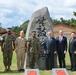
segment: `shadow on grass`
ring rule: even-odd
[[[68,70],[71,69],[71,65],[66,65],[66,69]]]
[[[11,74],[15,73],[15,75],[18,74],[22,73],[21,74],[25,72],[20,72],[17,70],[13,70],[11,71],[3,72],[5,71],[0,71],[0,74],[4,74],[3,75],[7,74],[11,75]],[[71,68],[70,67],[70,65],[66,65],[66,67],[67,71],[71,71],[67,69]],[[45,72],[47,70],[45,69],[38,69],[42,72]],[[51,71],[53,70],[48,70]]]
[[[13,73],[25,73],[21,71],[22,72],[20,72],[17,70],[10,70],[12,71],[3,72],[5,71],[0,71],[0,74],[4,74],[9,73],[9,74]]]
[[[72,65],[66,65],[66,70],[70,70],[71,66]],[[47,69],[40,69],[38,70],[44,71]],[[58,67],[55,68],[59,68],[59,64]]]

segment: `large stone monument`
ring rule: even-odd
[[[28,40],[28,38],[31,34],[32,29],[33,30],[36,30],[37,32],[37,36],[40,40],[44,40],[45,36],[46,38],[46,33],[51,30],[53,32],[51,19],[49,13],[48,8],[46,7],[43,8],[35,12],[32,16],[29,22],[26,33],[26,37]]]
[[[36,31],[37,35],[38,39],[39,37],[41,48],[40,49],[40,53],[37,61],[39,65],[39,68],[44,69],[45,67],[45,55],[43,54],[44,48],[43,50],[43,45],[42,45],[44,41],[44,40],[46,37],[46,35],[48,31],[52,31],[52,35],[53,33],[52,24],[49,12],[47,7],[45,7],[35,12],[32,16],[29,22],[26,33],[26,38],[29,39],[27,38],[31,36],[31,33],[33,30]],[[53,36],[54,36],[54,35],[53,34]],[[26,64],[27,66],[27,63]]]

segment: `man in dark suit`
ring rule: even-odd
[[[56,54],[56,42],[55,38],[52,37],[52,34],[49,30],[48,35],[49,36],[45,39],[44,43],[44,47],[45,51],[44,52],[46,55],[46,70],[52,70],[50,69],[54,68],[54,54]]]
[[[65,68],[66,66],[65,60],[65,56],[67,49],[67,39],[64,35],[63,37],[63,31],[61,30],[59,30],[59,35],[56,39],[57,52],[58,53],[59,65],[60,68]]]
[[[69,53],[71,65],[71,70],[74,71],[76,70],[76,33],[74,32],[72,32],[71,35],[71,39],[69,41]]]

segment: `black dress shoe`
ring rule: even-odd
[[[71,71],[76,71],[76,69],[72,69]]]
[[[62,66],[59,67],[62,68]]]
[[[66,68],[66,66],[63,66],[63,68]]]
[[[67,70],[72,70],[72,68],[68,68]]]
[[[22,69],[20,70],[24,72],[26,70]]]
[[[50,69],[45,69],[48,71]]]
[[[23,70],[19,69],[18,72],[19,70],[19,72]]]

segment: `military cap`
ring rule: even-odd
[[[7,28],[8,33],[10,30],[11,32],[11,28]]]

